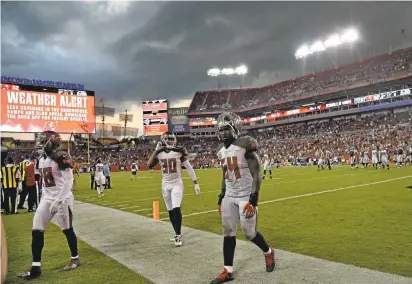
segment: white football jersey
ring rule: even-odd
[[[227,148],[223,144],[219,147],[217,155],[220,160],[221,160],[222,166],[225,172],[226,195],[232,197],[240,197],[249,196],[252,192],[252,186],[253,178],[248,166],[245,156],[247,150],[256,150],[257,146],[256,140],[248,136],[245,136],[238,139]]]
[[[157,159],[158,159],[161,167],[162,173],[162,183],[182,183],[181,168],[182,170],[182,163],[181,161],[182,153],[174,151],[171,151],[167,153],[163,151],[157,155]]]
[[[264,162],[266,165],[270,164],[270,160],[271,160],[268,154],[264,154]]]
[[[377,157],[378,153],[379,152],[375,149],[373,150],[372,151],[372,157]]]
[[[136,172],[137,171],[137,167],[135,163],[133,163],[131,167],[132,172]]]
[[[387,150],[385,149],[383,150],[381,150],[380,153],[380,157],[383,158],[387,158],[388,156]]]
[[[95,175],[96,177],[103,176],[103,165],[104,167],[103,163],[99,163],[95,165]]]
[[[42,157],[39,161],[39,169],[42,179],[42,199],[53,201],[60,196],[60,200],[64,200],[68,198],[73,198],[72,190],[73,180],[73,176],[72,169],[69,168],[64,170],[60,170],[57,163],[48,157]]]

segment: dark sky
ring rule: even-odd
[[[216,89],[216,81],[206,76],[207,69],[214,67],[236,66],[242,64],[248,65],[249,73],[245,79],[245,86],[261,86],[298,76],[304,73],[331,67],[335,64],[349,62],[388,51],[391,38],[393,50],[404,45],[401,29],[405,29],[407,44],[412,45],[412,2],[88,2],[2,2],[1,17],[1,66],[3,75],[84,83],[87,89],[95,90],[98,98],[104,97],[108,104],[122,108],[127,105],[159,96],[171,99],[172,104],[187,104],[196,90]],[[303,61],[295,61],[294,52],[303,44],[349,27],[356,27],[360,34],[360,40],[352,46],[347,45]],[[240,83],[234,79],[230,83],[235,86]]]

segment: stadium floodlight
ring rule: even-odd
[[[243,75],[247,74],[248,69],[247,68],[245,65],[242,65],[236,68],[224,68],[220,70],[221,69],[215,68],[210,69],[207,71],[207,75],[212,77],[216,77],[222,75],[228,75],[226,76],[235,75]]]
[[[328,37],[325,41],[317,40],[311,46],[305,45],[298,49],[295,54],[296,59],[304,58],[312,54],[316,53],[321,52],[331,47],[334,47],[346,43],[351,43],[357,41],[359,38],[359,33],[354,29],[352,28],[347,30],[341,34],[334,34]]]

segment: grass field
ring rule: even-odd
[[[369,168],[351,170],[347,167],[337,167],[330,171],[318,172],[313,166],[301,168],[284,168],[274,172],[274,180],[264,180],[262,185],[259,209],[259,229],[271,245],[276,248],[371,269],[412,277],[412,221],[412,166],[383,172]],[[112,173],[113,189],[105,191],[105,196],[98,199],[96,191],[89,189],[89,174],[80,175],[75,193],[76,199],[82,201],[126,211],[145,216],[151,216],[153,201],[159,200],[161,205],[161,219],[168,216],[161,197],[161,176],[159,172],[139,172],[137,180],[130,180],[130,173]],[[193,184],[184,172],[185,195],[182,206],[184,216],[183,225],[210,232],[221,233],[221,225],[219,215],[215,212],[217,199],[220,190],[221,172],[217,170],[197,170],[202,195],[196,196],[193,189]],[[93,282],[113,283],[109,280],[125,283],[143,283],[145,280],[80,241],[82,256],[87,257],[87,265],[81,272],[65,277],[75,283],[92,283],[85,280],[93,276]],[[8,216],[4,218],[8,234],[10,263],[8,283],[16,283],[14,276],[16,272],[30,264],[30,236],[31,216],[24,214],[18,216]],[[65,240],[61,232],[53,224],[46,235],[44,259],[44,269],[47,273],[47,278],[42,279],[42,283],[47,283],[50,279],[56,280],[57,274],[67,256]],[[119,271],[115,278],[108,269]],[[101,277],[99,282],[95,277]]]

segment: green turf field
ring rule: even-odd
[[[351,170],[345,166],[319,172],[314,167],[286,168],[274,172],[274,179],[262,181],[259,211],[259,229],[273,247],[330,260],[386,272],[412,277],[412,221],[412,167],[384,171],[362,168]],[[137,180],[130,180],[130,173],[112,173],[112,189],[106,190],[104,197],[98,199],[96,191],[89,189],[89,174],[80,175],[75,193],[75,199],[151,217],[153,201],[160,200],[161,218],[168,218],[161,195],[161,172],[139,172]],[[213,169],[196,171],[202,191],[200,196],[195,196],[193,184],[184,172],[185,195],[182,206],[184,216],[183,225],[211,232],[221,233],[220,219],[216,209],[217,196],[220,191],[221,171]],[[11,260],[9,269],[13,274],[26,265],[30,265],[30,217],[26,214],[5,219],[8,230],[12,230],[19,226],[17,222],[10,223],[11,218],[26,226],[28,230],[18,229],[15,234],[19,237],[14,240],[9,240]],[[73,278],[75,283],[92,283],[82,281],[82,276],[89,278],[114,266],[124,278],[123,283],[129,283],[133,273],[100,254],[82,242],[79,250],[87,259],[87,268]],[[44,263],[44,270],[48,273],[46,280],[57,276],[67,254],[64,236],[53,226],[46,236]],[[14,252],[21,243],[26,244],[25,250]],[[94,262],[99,262],[99,266],[92,266]]]
[[[32,283],[77,283],[81,284],[100,283],[109,283],[113,284],[124,283],[153,283],[148,280],[138,275],[80,240],[78,240],[79,255],[82,262],[81,266],[77,269],[66,272],[62,270],[70,258],[70,252],[64,235],[56,225],[50,224],[45,234],[45,244],[42,257],[42,267],[43,275],[38,279],[30,281]],[[33,214],[26,213],[22,213],[18,215],[3,217],[7,237],[8,255],[8,273],[5,283],[27,283],[27,281],[16,277],[17,274],[31,267],[31,234],[32,218]]]

